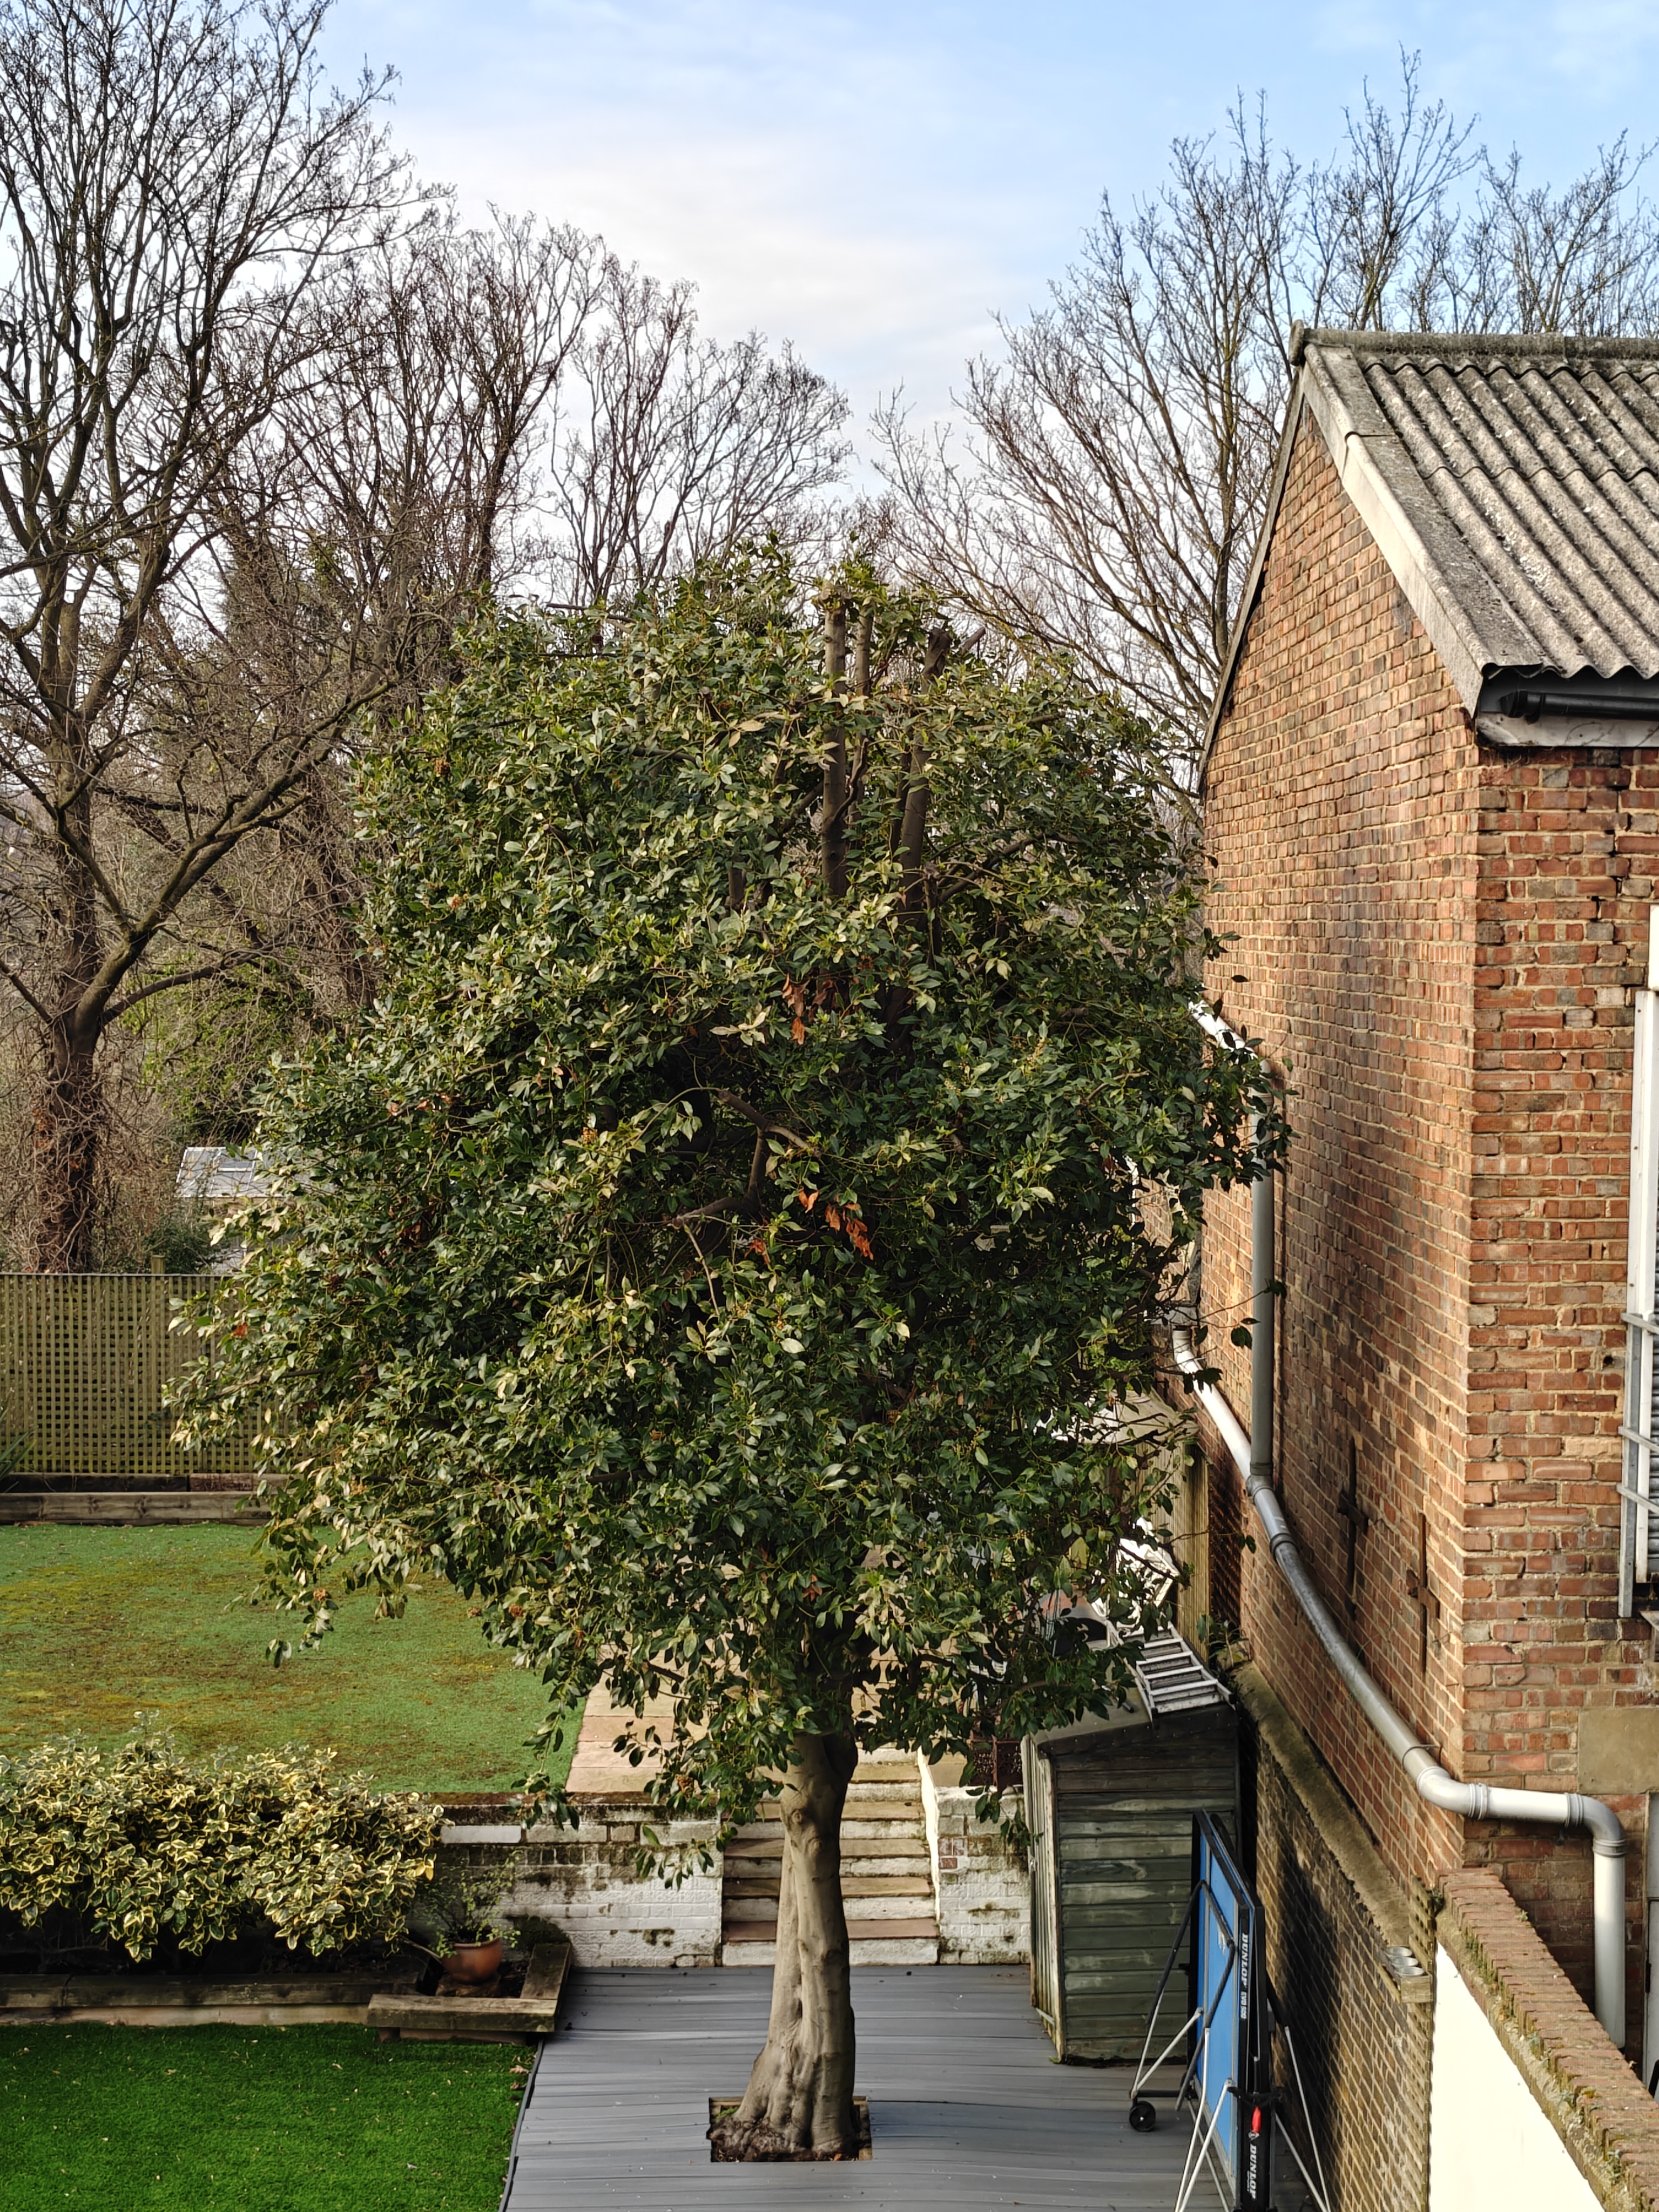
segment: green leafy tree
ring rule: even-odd
[[[465,677],[386,764],[377,801],[396,856],[372,908],[386,988],[358,1030],[280,1077],[261,1149],[287,1184],[255,1243],[246,1336],[231,1343],[230,1405],[258,1395],[289,1424],[273,1542],[283,1593],[320,1632],[343,1593],[439,1571],[475,1599],[492,1636],[541,1671],[558,1712],[606,1677],[620,1708],[674,1698],[672,1729],[629,1728],[658,1808],[742,1822],[781,1776],[784,1845],[771,2027],[724,2146],[735,2155],[838,2156],[851,2142],[854,2028],[838,1862],[840,1813],[860,1746],[957,1749],[1073,1718],[1122,1676],[1144,1607],[1119,1543],[1155,1503],[1156,1477],[1113,1433],[1110,1408],[1152,1381],[1159,1303],[1207,1186],[1253,1174],[1254,1061],[1206,1048],[1186,1004],[1201,932],[1144,729],[1056,670],[1010,684],[956,648],[927,613],[849,570],[806,613],[783,565],[759,556],[667,589],[623,623],[503,617],[472,636]],[[1080,1588],[1108,1601],[1131,1640],[1100,1656],[1057,1620]]]

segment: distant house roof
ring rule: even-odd
[[[1559,743],[1570,708],[1584,725],[1576,742],[1652,742],[1633,722],[1659,726],[1659,341],[1504,336],[1486,337],[1297,330],[1291,347],[1297,373],[1265,526],[1218,690],[1209,735],[1219,720],[1246,634],[1284,489],[1291,447],[1305,410],[1317,425],[1342,482],[1484,735],[1499,743]]]
[[[183,1149],[176,1181],[177,1195],[182,1203],[226,1206],[265,1194],[267,1186],[261,1164],[256,1156],[235,1156],[222,1146],[194,1146]]]

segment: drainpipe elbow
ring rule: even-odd
[[[1459,1783],[1438,1761],[1431,1747],[1418,1743],[1406,1754],[1404,1764],[1421,1799],[1441,1810],[1462,1818],[1483,1820],[1490,1817],[1490,1790],[1486,1784]]]
[[[1573,1810],[1570,1815],[1570,1824],[1587,1827],[1591,1834],[1593,1851],[1597,1856],[1623,1860],[1626,1852],[1626,1840],[1620,1820],[1611,1807],[1596,1798],[1574,1795],[1571,1801]]]

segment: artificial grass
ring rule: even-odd
[[[526,1741],[545,1710],[540,1682],[488,1644],[461,1599],[441,1583],[413,1587],[403,1620],[374,1621],[371,1595],[346,1601],[319,1652],[295,1655],[279,1671],[264,1655],[274,1635],[297,1636],[297,1620],[246,1603],[259,1578],[257,1532],[223,1524],[119,1528],[25,1524],[0,1527],[0,1752],[16,1752],[49,1735],[73,1732],[106,1744],[123,1741],[143,1710],[198,1754],[228,1744],[252,1750],[301,1741],[337,1747],[343,1767],[366,1770],[381,1787],[466,1791],[510,1786],[526,1771]],[[572,1726],[550,1771],[556,1782],[567,1775],[576,1730]]]
[[[364,2028],[302,2025],[284,2030],[215,2027],[149,2030],[79,2025],[0,2029],[0,2110],[5,2116],[0,2194],[3,2212],[51,2212],[51,2208],[88,2207],[104,2212],[496,2212],[528,2054],[516,2045],[377,2043]]]

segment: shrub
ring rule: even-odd
[[[313,1954],[402,1940],[419,1885],[432,1879],[442,1808],[416,1795],[375,1795],[361,1775],[336,1775],[334,1753],[295,1746],[276,1753],[222,1753],[203,1763],[185,1759],[168,1735],[141,1728],[124,1747],[107,1752],[72,1737],[54,1739],[16,1759],[0,1758],[0,1909],[33,1929],[50,1916],[76,1923],[93,1943],[118,1945],[136,1961],[151,1957],[160,1942],[193,1955],[210,1944],[260,1933]]]

